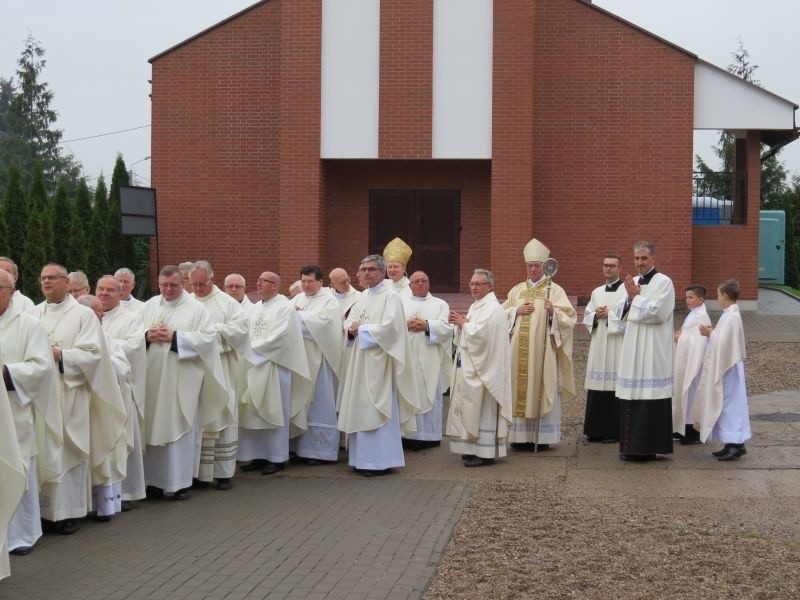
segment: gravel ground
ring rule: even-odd
[[[519,482],[474,482],[469,499],[437,572],[425,595],[425,599],[505,598],[800,598],[800,498],[743,498],[727,500],[696,498],[578,498],[565,495],[564,480]],[[800,388],[800,371],[797,358],[798,344],[748,343],[747,380],[749,395]],[[577,397],[562,407],[563,429],[566,436],[581,436],[584,406],[583,381],[588,342],[577,342],[574,350]]]

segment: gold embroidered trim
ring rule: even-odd
[[[517,392],[514,410],[514,416],[525,417],[525,411],[527,402],[529,354],[530,348],[530,330],[532,313],[521,317],[519,327],[517,374]],[[529,280],[526,284],[526,288],[522,295],[523,302],[533,303],[537,297],[544,298],[544,292],[546,285],[546,279],[544,279],[535,286],[531,285]]]

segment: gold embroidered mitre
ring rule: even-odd
[[[533,238],[525,245],[523,252],[525,262],[544,262],[549,258],[550,252],[547,247],[535,238]]]
[[[383,252],[383,257],[387,262],[392,261],[401,263],[406,266],[412,254],[412,249],[403,240],[398,237],[396,237],[387,244]]]

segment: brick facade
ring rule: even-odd
[[[632,271],[632,242],[650,238],[657,246],[659,268],[672,277],[677,288],[695,281],[713,288],[723,277],[737,276],[743,283],[743,300],[757,297],[758,227],[758,178],[749,178],[748,226],[694,229],[691,224],[691,194],[694,57],[579,0],[494,0],[492,160],[431,160],[432,1],[428,0],[385,0],[381,3],[379,160],[320,160],[321,1],[317,0],[267,0],[153,59],[153,184],[158,194],[161,265],[206,257],[220,276],[238,270],[248,279],[250,292],[259,273],[267,268],[283,274],[284,291],[302,264],[318,261],[325,270],[340,265],[352,270],[368,249],[369,189],[457,189],[461,191],[460,281],[465,292],[472,268],[483,265],[496,272],[499,295],[525,276],[521,247],[534,235],[547,244],[561,265],[557,280],[573,296],[585,297],[601,280],[601,258],[606,251],[622,254],[626,273]],[[749,172],[758,173],[758,133],[750,133]]]

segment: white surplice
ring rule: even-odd
[[[452,374],[453,361],[452,356],[453,326],[448,322],[449,306],[445,301],[428,293],[425,297],[407,296],[402,297],[406,319],[419,318],[426,320],[428,324],[428,332],[414,332],[408,331],[409,343],[413,357],[419,368],[418,374],[422,379],[426,394],[421,404],[423,412],[416,415],[416,431],[408,433],[405,437],[409,439],[428,441],[439,441],[442,437],[442,394],[449,386]]]
[[[512,422],[511,361],[511,350],[508,339],[508,323],[506,313],[500,305],[494,293],[490,292],[472,304],[467,314],[468,320],[456,335],[457,352],[446,431],[446,435],[451,438],[449,451],[462,455],[466,454],[491,459],[505,456],[509,428]]]
[[[583,323],[591,334],[591,339],[587,362],[584,386],[585,390],[614,391],[616,385],[617,365],[622,345],[622,337],[619,319],[613,310],[619,299],[625,295],[625,288],[621,285],[614,291],[606,291],[606,286],[602,285],[594,289],[589,302],[585,308]],[[603,306],[608,307],[608,318],[596,318],[596,309]]]
[[[175,332],[175,352],[170,343],[151,343],[147,349],[145,429],[146,450],[144,463],[146,483],[171,493],[191,486],[193,476],[198,473],[200,432],[204,424],[200,408],[200,395],[203,385],[223,385],[224,377],[217,347],[216,336],[209,314],[199,302],[184,291],[175,301],[165,301],[162,296],[156,296],[145,303],[142,319],[146,330],[159,323],[169,325]],[[216,397],[217,405],[207,407],[209,416],[222,414],[228,407],[225,397]]]
[[[292,376],[309,379],[308,361],[305,355],[299,318],[289,301],[283,295],[277,295],[269,300],[254,304],[249,311],[250,335],[250,350],[245,362],[245,371],[239,382],[239,442],[238,459],[242,461],[259,459],[281,464],[288,460],[290,422],[302,409],[300,398],[292,393]]]
[[[304,293],[299,294],[291,301],[300,319],[304,347],[308,362],[310,380],[297,377],[293,383],[293,393],[302,395],[306,413],[304,417],[306,430],[293,441],[293,447],[299,457],[330,461],[337,461],[339,444],[336,410],[336,395],[343,348],[343,334],[339,303],[329,291],[321,288],[315,295],[309,296]]]
[[[56,382],[52,367],[53,359],[45,328],[39,321],[29,315],[21,314],[18,305],[12,303],[0,319],[0,361],[7,369],[14,388],[7,393],[27,481],[25,492],[8,526],[8,548],[12,550],[19,547],[33,546],[42,534],[40,518],[38,480],[36,469],[36,459],[37,451],[35,429],[35,421],[46,427],[44,412],[49,412],[51,421],[56,416],[56,421],[49,423],[61,437],[64,425],[57,418],[61,416],[60,409],[54,412],[47,407],[58,402]],[[0,479],[0,486],[14,484]]]
[[[209,482],[215,478],[232,478],[235,472],[238,447],[238,410],[235,393],[239,374],[241,370],[240,359],[249,352],[249,319],[241,304],[214,285],[212,291],[204,297],[195,297],[208,311],[217,336],[217,344],[226,384],[224,388],[217,386],[210,387],[206,386],[201,394],[201,404],[206,405],[206,394],[226,394],[229,409],[225,413],[229,418],[207,424],[203,434],[201,455],[198,475],[198,479]]]
[[[699,329],[701,325],[712,325],[704,303],[690,311],[683,323],[678,340],[675,345],[674,362],[674,374],[672,404],[673,418],[673,431],[682,435],[685,433],[685,425],[693,424],[690,414],[692,405],[696,392],[703,361],[707,346],[708,338],[702,335]]]

